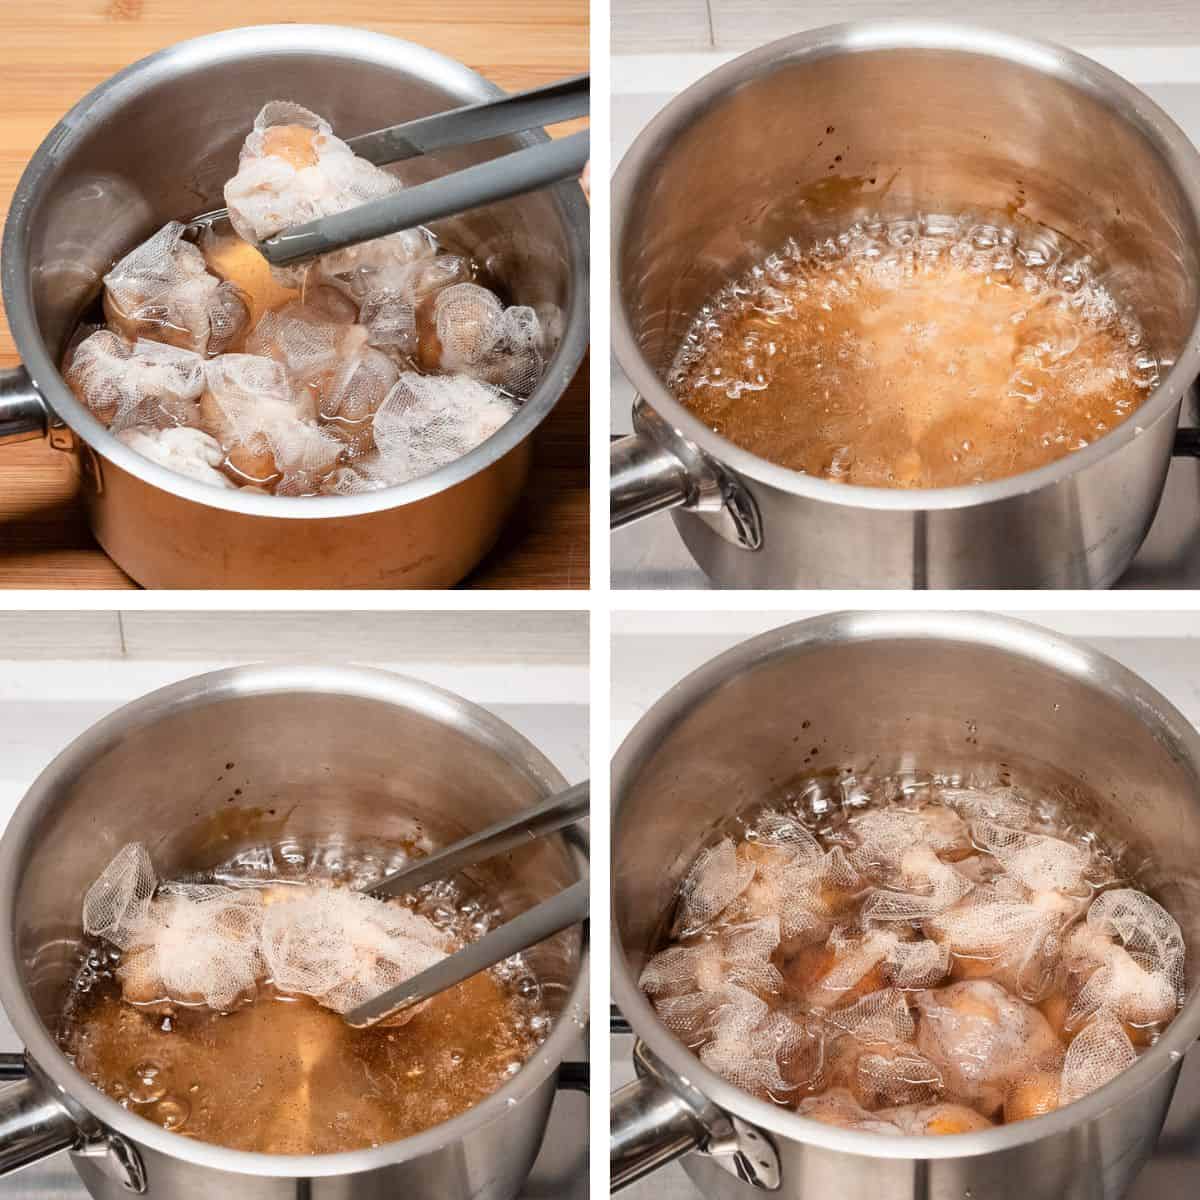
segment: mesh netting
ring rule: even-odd
[[[1066,892],[1079,891],[1084,887],[1083,876],[1091,861],[1091,853],[1085,846],[1049,836],[1021,831],[989,820],[975,820],[971,826],[972,839],[978,848],[1001,863],[1009,876],[1036,891],[1058,890]]]
[[[194,1005],[201,1004],[225,1012],[252,996],[263,971],[258,937],[263,911],[259,893],[218,887],[174,887],[159,894],[150,904],[146,920],[126,952],[118,971],[125,999],[133,1003],[168,1001]]]
[[[1001,1107],[1008,1082],[1040,1067],[1058,1063],[1062,1055],[1061,1044],[1043,1015],[1030,1005],[1014,997],[995,982],[980,979],[917,994],[916,1004],[920,1014],[916,1038],[917,1047],[941,1072],[948,1094],[969,1102],[985,1113],[995,1113]]]
[[[246,354],[271,358],[285,367],[295,385],[303,387],[333,371],[337,365],[340,345],[348,326],[326,318],[322,312],[300,301],[292,301],[279,308],[265,312],[245,342]]]
[[[342,450],[342,443],[315,423],[312,399],[293,390],[285,368],[273,359],[256,355],[230,354],[206,363],[207,389],[200,400],[202,423],[221,443],[232,466],[250,483],[274,482],[277,494],[296,494],[314,490],[318,480],[332,470]]]
[[[1033,817],[1032,806],[1014,787],[1001,785],[985,787],[941,787],[937,794],[940,802],[956,811],[967,822],[984,819],[1019,828],[1029,823]]]
[[[706,1041],[714,1029],[717,1014],[724,1005],[761,1002],[758,997],[734,984],[714,991],[696,991],[678,996],[660,996],[653,999],[656,1013],[663,1024],[688,1046],[694,1048]]]
[[[472,265],[468,259],[456,254],[440,253],[432,257],[419,258],[412,261],[391,263],[376,272],[351,276],[341,282],[346,291],[366,311],[389,300],[403,301],[413,308],[440,291],[455,284],[470,282],[473,272]]]
[[[226,490],[235,486],[219,468],[225,458],[225,452],[215,439],[200,429],[185,427],[157,429],[150,427],[136,426],[119,431],[117,439],[142,456],[166,468],[203,483]]]
[[[144,926],[151,902],[158,885],[157,876],[145,847],[137,842],[122,848],[84,895],[83,924],[87,934],[104,938],[123,950],[130,948],[139,930]]]
[[[418,342],[414,307],[406,301],[389,299],[376,299],[363,306],[361,319],[368,332],[368,340],[372,346],[392,353],[398,357],[408,359],[416,355]]]
[[[1072,1041],[1065,1058],[1059,1092],[1059,1104],[1068,1104],[1103,1086],[1136,1061],[1137,1055],[1128,1036],[1119,1021],[1102,1015],[1078,1033]]]
[[[756,922],[727,928],[718,935],[690,945],[672,946],[653,957],[644,968],[639,981],[641,988],[653,997],[673,997],[696,991],[715,991],[729,982],[757,992],[777,992],[782,984],[779,973],[769,960],[779,942],[778,918],[770,917]]]
[[[322,419],[332,423],[333,428],[353,431],[368,421],[379,408],[399,379],[399,370],[386,355],[366,343],[367,332],[363,326],[353,326],[342,345],[342,356],[337,369],[324,383],[320,391],[319,410]],[[368,431],[373,445],[373,431]]]
[[[350,443],[355,452],[367,452],[375,446],[369,422],[399,378],[399,370],[385,354],[367,344],[368,331],[362,325],[329,319],[322,307],[295,300],[277,310],[266,312],[246,342],[247,353],[271,358],[284,366],[294,389],[312,396],[327,431]]]
[[[847,1034],[866,1044],[894,1044],[912,1042],[915,1029],[914,1019],[904,994],[896,988],[886,988],[869,994],[849,1005],[827,1011],[823,1016],[829,1026],[843,1034]]]
[[[977,887],[955,906],[926,920],[926,930],[930,937],[964,959],[988,964],[989,973],[1020,997],[1034,1002],[1043,998],[1053,983],[1062,951],[1065,932],[1082,910],[1084,901],[1051,891],[1031,895],[1015,881],[1003,878]]]
[[[887,960],[899,942],[898,934],[890,930],[852,931],[836,926],[830,933],[827,946],[832,955],[832,963],[819,980],[813,998],[814,1002],[823,1005],[838,1003],[844,993],[858,985],[864,978]]]
[[[357,322],[359,312],[357,303],[347,294],[332,286],[307,284],[298,299],[299,311],[307,315],[314,320],[320,320],[341,325],[349,325]]]
[[[325,494],[351,496],[380,490],[395,485],[381,474],[382,466],[378,455],[370,455],[356,466],[344,466],[336,468],[323,482],[322,490]],[[405,482],[401,478],[394,482]]]
[[[864,920],[896,922],[918,921],[943,912],[954,905],[973,889],[974,884],[949,865],[942,862],[928,845],[913,845],[901,853],[895,874],[899,887],[877,890],[867,900],[862,913]]]
[[[992,1122],[972,1109],[963,1105],[951,1103],[923,1104],[918,1103],[882,1109],[877,1115],[879,1119],[885,1119],[901,1133],[911,1135],[942,1135],[972,1132],[992,1127]]]
[[[654,1000],[656,1011],[666,1025],[689,1045],[716,1037],[719,1028],[729,1038],[742,1031],[750,1030],[766,1019],[770,1008],[764,999],[738,984],[729,983],[715,990]]]
[[[852,1090],[861,1103],[870,1109],[927,1102],[940,1096],[943,1085],[941,1074],[937,1067],[911,1044],[900,1044],[895,1046],[871,1048],[860,1053],[857,1059]]]
[[[790,941],[818,940],[828,935],[840,914],[861,889],[861,879],[850,864],[841,848],[837,847],[815,858],[771,851],[758,845],[753,877],[729,911],[742,920],[770,914],[779,915],[781,936]],[[744,847],[739,847],[739,867],[745,866]]]
[[[300,888],[265,910],[262,925],[262,952],[269,978],[281,992],[307,995],[326,1007],[343,1014],[446,958],[447,939],[428,919],[399,906],[340,888],[312,886]],[[416,1005],[389,1019],[389,1024],[403,1024],[421,1009]]]
[[[203,359],[193,352],[143,338],[134,344],[108,329],[95,331],[75,347],[64,370],[64,378],[79,399],[115,433],[135,425],[163,428],[196,423],[198,411],[196,403],[204,387]]]
[[[377,452],[357,462],[354,473],[344,472],[337,489],[342,495],[397,485],[419,478],[463,456],[498,431],[517,412],[515,404],[495,389],[465,376],[432,377],[404,372],[375,413],[371,428]]]
[[[361,305],[360,321],[368,330],[370,344],[406,357],[416,356],[419,348],[415,310],[421,303],[445,288],[470,281],[471,267],[467,260],[456,255],[440,254],[434,257],[396,265],[363,277],[355,275],[350,282],[350,291]]]
[[[1003,877],[1003,868],[997,861],[982,853],[974,853],[962,858],[955,858],[954,868],[962,875],[977,885],[989,884]]]
[[[727,838],[701,851],[681,884],[673,931],[673,936],[686,937],[698,933],[712,923],[749,885],[755,874],[754,865],[739,858],[732,840]]]
[[[1068,966],[1079,973],[1094,965],[1076,998],[1067,1020],[1073,1029],[1101,1009],[1137,1026],[1169,1020],[1185,1000],[1184,943],[1178,924],[1159,904],[1141,892],[1123,888],[1103,892],[1090,906],[1085,925],[1072,932],[1067,945]]]
[[[1089,908],[1087,922],[1089,927],[1108,936],[1118,938],[1130,956],[1147,970],[1164,972],[1171,979],[1181,1003],[1184,995],[1183,968],[1185,949],[1180,927],[1173,917],[1148,895],[1129,888],[1109,890],[1099,896]]]
[[[1121,867],[1101,843],[1077,838],[1057,794],[1035,803],[1007,785],[919,783],[907,789],[906,777],[839,779],[843,803],[778,809],[758,809],[738,821],[742,832],[709,846],[694,860],[679,893],[674,935],[683,941],[652,958],[640,982],[666,1025],[729,1081],[782,1105],[794,1104],[786,1088],[822,1092],[799,1106],[847,1127],[882,1118],[895,1131],[942,1134],[964,1132],[1047,1113],[1093,1089],[1129,1065],[1184,1003],[1184,944],[1177,922],[1146,894],[1114,885]],[[777,1017],[779,1039],[804,1031],[794,1078],[768,1049]],[[937,800],[912,800],[931,789]]]
[[[874,1114],[864,1109],[848,1089],[832,1089],[819,1095],[805,1098],[796,1108],[799,1115],[841,1128],[879,1134],[898,1135],[902,1132],[899,1126],[880,1115]]]
[[[89,935],[103,938],[124,952],[117,972],[126,1000],[142,1005],[167,1001],[228,1011],[252,995],[258,983],[269,979],[281,992],[308,996],[335,1012],[346,1012],[442,960],[450,948],[447,938],[430,920],[405,908],[338,887],[305,884],[268,892],[258,888],[160,883],[144,846],[135,843],[122,849],[88,891],[83,904],[83,927]],[[416,1005],[388,1022],[402,1024],[420,1010]]]
[[[246,297],[229,281],[221,281],[213,292],[207,308],[209,334],[206,351],[209,356],[216,356],[236,349],[248,327],[250,316]]]
[[[769,1012],[765,1004],[733,1001],[718,1008],[712,1026],[712,1039],[700,1051],[701,1062],[731,1083],[755,1095],[781,1095],[815,1080],[821,1072],[823,1059],[823,1041],[819,1034],[779,1012]]]
[[[126,1000],[144,1005],[163,1001],[205,1005],[225,1012],[252,993],[263,970],[258,938],[262,912],[260,893],[214,886],[171,885],[161,889],[145,847],[135,844],[124,847],[87,892],[83,908],[83,923],[86,933],[106,939],[124,952],[118,974]]]
[[[916,938],[912,940],[900,940],[892,947],[885,964],[885,977],[892,986],[905,990],[928,988],[941,981],[950,969],[951,956],[949,948],[929,939]]]
[[[120,260],[105,277],[104,310],[108,323],[132,341],[142,338],[166,343],[201,354],[218,355],[230,349],[244,334],[250,315],[244,296],[232,285],[209,273],[201,250],[183,238],[184,225],[172,221]]]
[[[394,175],[353,154],[347,144],[333,134],[328,122],[298,105],[273,100],[260,111],[240,153],[238,171],[226,184],[224,194],[233,227],[245,240],[258,243],[282,230],[395,193],[403,186]],[[405,262],[434,253],[429,241],[419,230],[407,230],[326,255],[319,260],[318,273],[327,279],[379,269],[397,262]],[[280,281],[294,286],[303,280],[309,268],[302,266],[272,270]]]
[[[816,836],[797,819],[789,814],[773,811],[766,811],[753,824],[754,839],[758,844],[766,847],[783,849],[797,861],[818,859],[824,852]]]
[[[910,929],[887,927],[866,929],[834,927],[822,951],[829,964],[807,995],[809,1002],[823,1008],[867,991],[876,991],[885,984],[903,990],[927,988],[941,981],[950,969],[950,954],[948,949],[917,935]]]
[[[419,307],[416,314],[420,361],[426,369],[466,374],[520,396],[530,396],[541,377],[543,369],[541,328],[534,309],[523,306],[505,308],[499,299],[487,289],[471,283],[459,283],[443,289]]]
[[[856,815],[849,820],[848,827],[857,841],[849,857],[858,870],[884,875],[900,866],[903,858],[913,846],[922,845],[939,854],[968,850],[971,844],[967,826],[957,814],[950,809],[932,806],[917,812],[893,807],[874,809]]]

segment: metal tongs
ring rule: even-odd
[[[288,266],[327,253],[548,186],[581,174],[589,157],[589,132],[583,131],[564,138],[532,146],[466,168],[365,204],[281,231],[258,245],[260,251],[273,266]],[[347,141],[353,152],[377,165],[394,163],[448,147],[465,145],[588,115],[590,78],[586,74],[496,100],[469,105],[362,135]],[[194,219],[192,226],[210,225],[229,214],[220,209]]]
[[[589,885],[585,878],[542,902],[440,962],[344,1014],[344,1020],[354,1028],[366,1028],[419,1003],[587,918]],[[361,886],[360,891],[378,897],[399,895],[557,831],[589,816],[590,784],[586,780],[536,806],[417,861],[388,876]]]

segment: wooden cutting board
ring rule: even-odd
[[[174,42],[239,25],[284,22],[336,23],[368,28],[421,43],[468,64],[509,91],[529,87],[588,70],[588,0],[523,0],[511,5],[489,0],[395,0],[385,4],[356,0],[72,0],[41,0],[32,4],[0,3],[0,42],[5,48],[5,69],[0,79],[0,202],[5,213],[24,165],[52,126],[86,92],[128,64]],[[565,396],[536,436],[533,477],[520,509],[498,545],[467,582],[471,586],[497,588],[586,588],[588,584],[588,368],[586,360]],[[126,588],[135,586],[98,548],[87,528],[67,461],[42,442],[0,448],[0,588]],[[6,321],[0,328],[0,368],[18,364]]]

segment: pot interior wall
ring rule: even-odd
[[[1015,781],[1057,790],[1115,849],[1124,847],[1123,864],[1138,868],[1137,879],[1179,920],[1189,949],[1189,987],[1200,972],[1200,789],[1196,764],[1186,759],[1179,739],[1195,736],[1187,729],[1156,728],[1160,716],[1149,689],[1111,692],[1054,670],[1045,662],[953,637],[880,636],[851,641],[814,640],[797,644],[708,689],[634,762],[628,780],[613,779],[619,802],[613,829],[614,922],[634,978],[654,949],[680,882],[698,851],[729,816],[815,776],[848,768],[883,774],[899,770],[954,771],[1006,763]]]
[[[794,237],[807,245],[867,216],[910,217],[919,213],[977,213],[981,218],[1019,227],[1030,221],[1061,234],[1091,254],[1114,294],[1136,311],[1155,350],[1167,361],[1176,358],[1195,324],[1200,301],[1200,244],[1197,223],[1147,116],[1115,110],[1114,101],[1095,90],[999,57],[949,49],[862,49],[827,45],[775,61],[695,111],[681,128],[664,131],[626,203],[618,262],[620,295],[639,346],[654,370],[666,371],[697,308],[732,277]]]
[[[170,219],[187,219],[223,206],[223,185],[236,171],[240,146],[262,104],[275,98],[292,100],[325,116],[342,138],[490,97],[482,83],[395,41],[338,30],[292,32],[281,30],[247,30],[233,41],[191,43],[109,95],[57,139],[53,168],[36,197],[29,237],[37,319],[49,352],[57,358],[80,315],[98,293],[101,279],[115,260]],[[519,303],[568,310],[572,262],[565,215],[552,190],[498,204],[433,226],[450,244],[472,252]],[[443,151],[390,167],[405,183],[418,183],[525,145],[525,134]],[[553,346],[560,335],[549,311]]]
[[[82,895],[119,848],[130,841],[144,842],[161,878],[212,868],[251,848],[324,847],[335,856],[393,848],[419,825],[436,846],[445,844],[536,802],[556,785],[540,769],[446,703],[408,709],[363,696],[317,690],[238,695],[235,688],[192,707],[176,707],[122,732],[81,759],[75,754],[69,776],[56,789],[22,851],[22,868],[14,886],[15,935],[30,994],[46,1028],[55,1030],[70,980],[79,963]],[[549,838],[472,870],[471,875],[509,918],[580,877],[580,860],[562,838]],[[528,961],[543,983],[551,1013],[556,1016],[578,971],[581,949],[579,930],[570,930],[529,951]]]

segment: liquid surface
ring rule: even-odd
[[[124,956],[108,944],[92,944],[58,1035],[61,1046],[88,1081],[129,1109],[173,1132],[240,1150],[287,1154],[320,1154],[376,1146],[423,1131],[460,1114],[492,1093],[516,1073],[545,1037],[550,1026],[537,979],[515,958],[432,999],[403,1024],[353,1030],[331,1009],[304,995],[285,995],[266,979],[227,1010],[160,1000],[142,1005],[129,1002],[130,978],[116,975]],[[422,890],[413,911],[428,917],[457,944],[481,934],[493,921],[477,901],[452,891],[443,883]],[[222,884],[238,880],[237,869],[220,873]],[[276,886],[250,870],[255,886]]]
[[[515,997],[492,975],[470,979],[437,999],[402,1028],[349,1029],[339,1015],[304,997],[284,997],[267,985],[251,1003],[225,1015],[206,1008],[177,1008],[170,1018],[125,1003],[115,982],[106,980],[93,989],[79,1007],[63,1040],[79,1070],[96,1086],[138,1114],[179,1133],[235,1149],[280,1154],[322,1154],[379,1145],[420,1132],[460,1114],[499,1088],[537,1045]]]
[[[816,246],[791,243],[722,291],[697,315],[668,381],[676,397],[716,432],[766,460],[816,476],[858,485],[910,488],[948,487],[1002,478],[1041,467],[1095,441],[1134,413],[1159,380],[1158,365],[1133,316],[1107,291],[1089,259],[1044,230],[1013,231],[957,218],[924,217],[919,220],[863,222]]]
[[[821,803],[766,807],[737,823],[698,856],[682,884],[664,947],[645,965],[640,982],[664,1023],[716,1073],[761,1098],[826,1123],[884,1134],[965,1132],[1044,1114],[1092,1092],[1134,1062],[1175,1016],[1184,992],[1184,945],[1174,918],[1131,883],[1095,833],[1073,820],[1055,799],[996,783],[970,784],[892,779],[839,779],[832,803],[815,782],[806,791]]]

